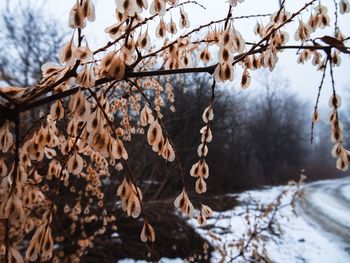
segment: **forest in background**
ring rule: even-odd
[[[316,125],[313,144],[310,143],[311,123],[313,105],[288,89],[288,82],[276,73],[261,74],[256,85],[251,90],[243,91],[229,84],[218,89],[217,99],[214,104],[214,112],[217,117],[213,123],[212,130],[215,135],[207,161],[210,165],[210,176],[208,180],[208,196],[216,196],[266,185],[285,184],[291,179],[298,179],[301,169],[305,169],[309,180],[315,180],[335,177],[341,174],[334,167],[334,161],[331,157],[330,127],[325,119]],[[2,15],[0,39],[2,45],[10,46],[14,52],[0,52],[0,83],[25,87],[35,84],[40,78],[40,66],[47,60],[57,60],[56,52],[63,43],[64,30],[59,27],[59,23],[42,23],[38,10],[28,8],[15,11],[18,15],[7,12]],[[164,121],[178,149],[178,155],[182,160],[185,171],[189,171],[194,162],[200,138],[199,131],[203,124],[201,118],[203,111],[211,100],[210,80],[204,75],[172,77],[171,82],[174,88],[175,101],[174,105],[176,112],[164,112]],[[145,196],[145,205],[154,205],[155,200],[173,198],[176,194],[180,181],[179,172],[173,163],[165,163],[153,152],[149,149],[145,136],[135,135],[133,143],[128,145],[130,161]],[[184,256],[193,251],[193,247],[186,247],[188,237],[192,235],[199,250],[201,239],[186,228],[181,220],[171,221],[162,221],[164,217],[173,217],[173,210],[169,203],[157,203],[159,214],[149,215],[157,227],[157,232],[164,243],[171,242],[167,236],[169,231],[175,231],[184,242],[184,246],[171,256]],[[112,243],[119,246],[117,257],[121,258],[130,256],[135,247],[140,249],[140,254],[145,251],[136,231],[131,230],[136,227],[140,228],[141,222],[131,221],[122,216],[117,223],[121,234]],[[108,206],[114,206],[118,201],[115,195],[115,188],[122,176],[112,176],[116,181],[109,184],[109,189],[104,189]],[[26,115],[23,120],[29,127],[40,112],[47,113],[49,107],[43,107]],[[99,257],[99,248],[103,250],[103,256],[107,253],[102,241],[110,236],[100,236],[101,243],[94,252]],[[37,43],[37,46],[22,46],[17,43]],[[213,210],[224,209],[213,202]],[[135,238],[122,239],[134,233]],[[66,218],[63,228],[71,222]],[[187,176],[186,179],[194,183],[194,179]],[[157,247],[157,251],[162,254],[162,248]],[[114,121],[119,122],[118,115]],[[154,203],[146,203],[150,199]]]

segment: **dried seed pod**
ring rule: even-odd
[[[192,167],[190,171],[190,175],[193,177],[204,177],[202,178],[207,179],[209,175],[209,168],[205,160],[201,160],[196,163],[192,165]]]
[[[146,105],[145,105],[141,112],[140,117],[140,122],[142,126],[148,126],[146,125],[150,124],[154,123],[154,118],[152,112],[152,110]]]
[[[153,16],[154,15],[158,14],[160,16],[164,16],[166,12],[166,6],[165,1],[161,0],[153,0],[150,7],[150,12]]]
[[[180,7],[180,20],[179,24],[181,29],[188,28],[190,27],[190,23],[188,18],[188,14],[184,11],[183,7]]]
[[[251,81],[251,77],[247,69],[245,69],[242,75],[241,86],[244,89],[248,88],[250,85]]]
[[[161,140],[163,136],[162,135],[162,130],[160,125],[158,121],[159,120],[155,120],[150,126],[147,133],[147,140],[149,144],[149,145],[154,146],[152,145],[157,145]]]
[[[69,15],[69,26],[73,28],[79,28],[81,29],[85,27],[86,26],[86,22],[83,10],[79,0],[77,0],[75,4],[72,8]]]
[[[53,118],[55,120],[59,120],[57,121],[61,120],[64,116],[64,109],[62,104],[60,100],[57,100],[51,107],[50,114]]]
[[[188,197],[188,196],[185,190],[183,188],[183,191],[177,197],[174,202],[174,206],[179,209],[180,209],[182,213],[186,214],[190,217],[192,217],[193,216],[194,208]]]
[[[199,194],[205,193],[207,190],[207,186],[205,180],[204,181],[203,177],[199,177],[196,181],[195,186],[196,192]]]
[[[152,226],[145,220],[140,237],[141,241],[143,242],[147,242],[149,240],[151,242],[155,242],[155,232]]]
[[[339,4],[340,13],[343,14],[350,12],[350,5],[348,1],[349,0],[341,0]]]
[[[74,151],[74,153],[69,159],[67,163],[67,168],[69,172],[75,175],[79,175],[81,172],[83,168],[83,160],[81,156],[76,152],[78,151]]]
[[[161,19],[156,29],[156,36],[159,38],[164,38],[166,34],[166,25],[163,19]]]
[[[214,116],[213,110],[211,105],[209,105],[204,111],[202,117],[203,121],[206,123],[207,123],[213,120]]]

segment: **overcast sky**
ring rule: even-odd
[[[302,96],[312,100],[316,98],[318,87],[322,73],[315,70],[311,63],[304,65],[298,65],[296,62],[295,50],[283,52],[280,56],[280,60],[278,64],[278,68],[282,75],[289,79],[291,88],[296,91]],[[104,29],[116,22],[114,16],[115,4],[115,0],[95,0],[96,14],[96,21],[93,23],[89,23],[87,29],[90,41],[95,43],[93,46],[97,47],[109,40],[107,35],[104,33]],[[191,23],[191,28],[226,16],[228,5],[226,0],[199,0],[197,1],[207,8],[205,10],[193,4],[187,6],[185,9],[189,16]],[[235,8],[232,15],[237,16],[251,14],[258,14],[269,13],[277,11],[279,4],[279,0],[246,0]],[[44,2],[49,14],[55,17],[59,17],[64,25],[67,26],[68,15],[69,11],[75,0],[48,0]],[[348,87],[350,79],[350,56],[342,56],[342,63],[341,67],[335,69],[335,74],[339,91],[343,90]],[[239,30],[247,41],[253,41],[258,39],[252,32],[256,22],[260,19],[242,20],[235,22],[235,28]],[[344,34],[350,37],[350,14],[339,16],[339,23]],[[308,1],[296,0],[287,0],[287,10],[291,12],[297,11]],[[325,104],[331,93],[330,80],[327,78],[322,97],[322,104]],[[329,14],[333,19],[334,7],[333,0],[323,0],[322,3],[328,7]],[[312,36],[328,34],[331,35],[334,31],[333,21],[330,28],[324,31],[319,30]],[[290,39],[293,40],[296,27],[296,22],[286,28],[290,35]],[[308,19],[311,9],[310,9],[301,17],[304,21]],[[173,11],[173,17],[177,17],[178,11]],[[239,76],[236,76],[236,84],[238,84]],[[260,21],[267,21],[267,18]],[[166,22],[170,19],[166,17]]]

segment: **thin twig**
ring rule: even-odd
[[[323,70],[323,72],[320,84],[318,88],[318,92],[316,102],[314,109],[314,114],[311,126],[311,144],[313,143],[314,135],[314,130],[315,122],[316,120],[314,118],[317,113],[318,115],[318,106],[322,89],[324,81],[326,76],[326,71],[327,69],[328,59],[325,63]]]

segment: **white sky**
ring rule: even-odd
[[[315,70],[311,63],[304,65],[298,65],[296,62],[295,49],[281,53],[278,65],[279,70],[284,76],[290,80],[290,87],[299,94],[304,97],[311,100],[315,100],[317,93],[317,88],[319,84],[322,73]],[[115,4],[115,0],[95,0],[96,14],[96,21],[93,23],[88,23],[87,32],[90,42],[88,44],[95,43],[94,47],[101,46],[109,40],[108,36],[104,33],[104,29],[116,22],[114,16]],[[189,15],[191,26],[189,30],[202,24],[226,17],[228,5],[226,0],[198,0],[199,3],[206,7],[206,10],[192,4],[184,8]],[[241,15],[271,13],[278,10],[279,0],[246,0],[235,8],[232,15],[237,16]],[[69,10],[76,0],[46,0],[45,5],[50,15],[61,18],[64,25],[67,26],[68,16]],[[341,67],[335,69],[335,73],[337,89],[341,93],[346,88],[350,79],[350,60],[349,56],[342,56],[342,63]],[[246,20],[246,19],[235,22],[235,28],[241,32],[246,41],[252,41],[259,39],[252,34],[257,19]],[[342,31],[346,36],[350,36],[350,14],[339,16],[339,24]],[[287,0],[287,11],[292,12],[296,11],[302,7],[308,1],[298,0]],[[326,79],[325,86],[321,99],[321,104],[325,105],[331,93],[330,79]],[[313,36],[333,35],[334,29],[333,20],[332,19],[331,26],[326,30],[320,31],[320,28]],[[329,15],[333,18],[334,8],[333,0],[321,0],[322,4],[327,6]],[[294,33],[297,25],[294,21],[293,25],[288,26],[286,30],[290,35],[290,39],[294,41]],[[305,22],[308,18],[311,10],[310,7],[302,17]],[[177,19],[178,9],[173,12],[174,21],[178,21]],[[239,83],[240,76],[237,73],[235,84]],[[264,18],[260,21],[266,22],[268,18]],[[165,17],[165,21],[169,21],[169,17]]]

